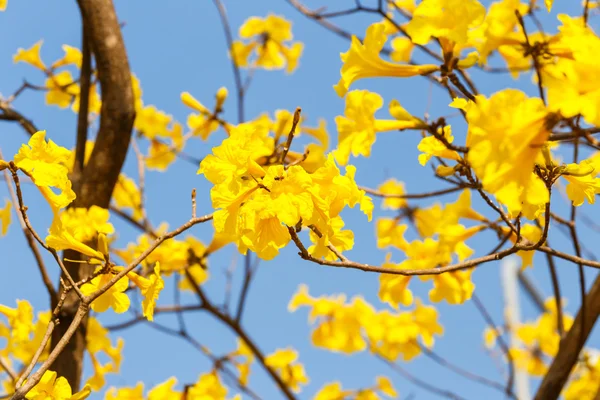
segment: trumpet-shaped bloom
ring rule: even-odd
[[[143,391],[143,383],[139,382],[134,388],[122,388],[118,389],[114,387],[112,387],[106,392],[105,396],[105,400],[118,400],[122,399],[133,400],[144,400]]]
[[[385,32],[385,24],[381,23],[375,23],[368,27],[363,43],[353,35],[350,48],[347,52],[341,54],[341,60],[344,63],[341,70],[341,79],[334,88],[339,96],[343,98],[352,84],[359,79],[379,77],[409,77],[428,74],[439,69],[438,66],[429,64],[421,65],[397,64],[386,61],[380,58],[380,53],[387,40],[387,35]]]
[[[321,233],[321,237],[313,231],[310,231],[310,239],[314,244],[308,248],[309,253],[314,257],[319,259],[323,258],[327,260],[333,261],[337,259],[337,257],[333,251],[328,248],[330,244],[334,246],[337,251],[341,252],[352,249],[354,245],[354,233],[349,230],[341,230],[344,226],[344,222],[340,216],[331,219],[331,223],[329,231],[325,234]]]
[[[378,187],[378,191],[386,196],[382,202],[382,209],[391,209],[396,210],[401,209],[407,206],[406,199],[399,197],[405,194],[404,184],[392,178],[387,180]]]
[[[56,216],[55,217],[49,229],[49,234],[46,238],[46,242],[48,246],[56,250],[62,250],[69,249],[77,251],[92,258],[99,260],[104,260],[104,255],[100,252],[83,243],[83,242],[75,238],[75,235],[81,235],[81,230],[76,232],[73,227],[65,226],[61,221],[60,217]]]
[[[70,46],[65,44],[62,48],[65,54],[62,58],[54,62],[51,67],[54,69],[65,66],[70,65],[74,65],[80,68],[82,60],[82,53],[78,48]]]
[[[70,232],[73,232],[74,239],[84,243],[96,238],[99,233],[103,233],[107,235],[114,233],[114,227],[109,221],[109,210],[94,205],[89,208],[69,208],[61,213],[60,217],[63,228]]]
[[[379,281],[380,282],[378,295],[381,301],[387,303],[391,306],[397,309],[399,304],[406,306],[412,305],[413,301],[413,295],[408,286],[412,276],[397,275],[393,274],[380,274]],[[404,262],[400,264],[394,264],[389,261],[391,254],[387,253],[386,262],[381,266],[384,268],[388,268],[407,269],[408,262]]]
[[[149,322],[153,320],[154,309],[160,293],[164,287],[164,281],[160,274],[160,264],[157,262],[152,273],[149,278],[145,278],[133,272],[128,273],[127,275],[135,284],[139,288],[141,293],[144,298],[142,302],[142,312]]]
[[[410,129],[417,129],[423,127],[423,122],[415,118],[396,120],[381,120],[375,119],[375,112],[383,106],[383,99],[379,94],[363,90],[355,90],[348,93],[345,107],[344,116],[337,116],[335,120],[338,132],[338,145],[335,151],[335,157],[337,162],[342,165],[347,164],[351,153],[354,157],[361,155],[366,157],[370,157],[372,145],[375,143],[377,132]],[[392,106],[398,103],[391,103]],[[390,110],[396,110],[394,107]]]
[[[425,166],[432,157],[440,157],[456,161],[460,160],[460,157],[456,151],[448,149],[444,143],[435,136],[427,136],[421,140],[418,146],[418,150],[422,152],[418,157],[420,165]],[[452,133],[451,126],[447,125],[442,129],[438,129],[438,134],[444,138],[448,143],[452,143],[454,140]]]
[[[46,104],[51,105],[56,105],[61,108],[67,108],[80,93],[80,88],[73,78],[70,72],[65,70],[51,76],[47,78],[45,83],[48,90],[46,94]]]
[[[457,44],[461,45],[467,42],[469,30],[481,24],[485,16],[486,10],[484,6],[477,0],[424,0],[419,5],[414,12],[411,20],[406,27],[406,30],[415,44],[426,45],[431,37],[442,38],[447,39]]]
[[[48,370],[43,375],[39,382],[24,396],[29,400],[81,400],[86,398],[91,394],[91,390],[89,386],[87,386],[80,392],[73,394],[70,386],[67,380],[63,377],[58,377],[56,372]]]
[[[271,14],[264,18],[251,17],[239,28],[239,36],[248,42],[236,41],[232,44],[231,57],[238,66],[245,68],[251,65],[269,70],[286,68],[287,73],[293,72],[297,66],[299,58],[303,50],[303,43],[299,42],[288,43],[293,39],[291,28],[291,22],[282,17]]]
[[[172,116],[171,116],[151,105],[147,105],[137,112],[134,124],[134,128],[141,133],[148,139],[153,139],[157,137],[169,137],[169,125],[172,120]]]
[[[125,276],[120,279],[104,293],[94,300],[91,304],[92,311],[93,310],[100,313],[112,308],[117,313],[123,313],[129,309],[130,303],[130,299],[124,291],[128,288],[129,279]],[[81,291],[84,295],[89,296],[105,286],[111,280],[114,275],[112,274],[100,274],[94,278],[89,282],[81,286]]]
[[[189,387],[186,393],[186,398],[190,400],[201,400],[206,399],[225,400],[228,392],[227,388],[220,380],[215,370],[212,372],[200,375],[198,380],[194,385]],[[239,400],[239,396],[235,396],[233,400]]]
[[[273,353],[265,357],[265,364],[275,370],[280,376],[283,382],[290,387],[296,392],[301,392],[300,385],[304,385],[308,384],[309,380],[305,372],[303,365],[297,361],[298,356],[296,351],[290,348],[278,349]]]
[[[68,149],[58,146],[51,140],[45,141],[45,137],[46,131],[37,131],[30,139],[27,145],[23,144],[14,158],[15,164],[30,175],[55,212],[59,209],[65,207],[75,199],[75,194],[71,188],[71,183],[68,178],[68,168],[64,166],[70,158],[71,153]],[[59,189],[61,193],[57,195],[49,187],[54,187]]]
[[[449,272],[437,275],[433,277],[434,286],[429,293],[430,300],[436,303],[445,300],[450,304],[463,304],[465,301],[470,299],[475,288],[475,286],[471,280],[472,269],[467,270]]]
[[[46,67],[41,58],[40,53],[41,48],[43,41],[42,39],[34,44],[31,48],[25,49],[19,48],[16,53],[13,57],[13,62],[16,63],[20,62],[24,62],[33,66],[45,72]]]
[[[482,95],[477,95],[477,103],[470,103],[463,107],[469,126],[467,144],[470,150],[466,158],[481,181],[484,188],[494,194],[499,201],[507,206],[510,212],[515,214],[523,210],[524,204],[543,206],[549,199],[549,194],[543,182],[533,174],[534,165],[541,152],[542,147],[549,136],[554,117],[545,107],[540,98],[527,98],[524,93],[513,89],[507,89],[493,95],[488,99]]]
[[[591,160],[585,160],[578,164],[570,164],[566,167],[570,174],[565,174],[561,175],[568,181],[566,188],[567,197],[568,196],[574,206],[581,206],[586,199],[589,204],[594,204],[595,202],[596,195],[600,193],[600,179],[595,176],[600,172],[594,168],[598,165],[593,164]]]
[[[595,32],[581,20],[565,15],[559,15],[562,25],[559,29],[558,41],[553,46],[552,52],[557,54],[556,63],[552,65],[544,66],[542,80],[543,84],[548,88],[548,102],[550,110],[559,111],[565,117],[569,118],[581,114],[588,123],[594,125],[600,124],[600,68],[594,55],[600,51],[600,39]]]
[[[187,121],[188,128],[190,128],[195,136],[200,136],[203,140],[207,140],[210,134],[217,130],[219,126],[219,122],[208,109],[188,92],[183,92],[181,95],[181,101],[187,106],[193,109],[196,113],[189,114]],[[217,108],[222,107],[225,97],[221,96],[221,101],[218,101]]]
[[[142,217],[141,200],[141,195],[138,187],[132,179],[121,173],[119,176],[114,190],[112,199],[119,208],[130,208],[132,211],[132,218],[139,221]]]

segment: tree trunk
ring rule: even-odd
[[[135,116],[134,99],[130,71],[126,51],[112,0],[78,0],[85,35],[96,62],[96,69],[100,84],[102,103],[99,130],[93,150],[87,163],[74,178],[74,187],[77,197],[72,206],[88,208],[93,205],[108,208],[112,194],[128,150]],[[53,364],[52,369],[68,380],[74,391],[80,389],[85,347],[85,329],[86,325],[84,321],[65,349]],[[53,348],[63,335],[75,315],[79,300],[72,290],[67,297],[59,317],[60,323],[54,331],[52,339]],[[75,281],[85,278],[93,272],[93,267],[85,264],[64,262]],[[80,123],[78,130],[78,149],[87,135],[80,134],[87,131],[87,120],[83,128]],[[71,251],[65,251],[64,258],[79,259],[80,255]]]

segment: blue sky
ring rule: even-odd
[[[184,124],[189,110],[178,100],[181,92],[188,91],[210,107],[217,88],[225,86],[234,93],[233,77],[216,8],[211,1],[180,0],[168,2],[119,0],[116,5],[132,69],[142,83],[144,104],[153,104]],[[325,383],[339,379],[347,388],[370,387],[377,375],[389,376],[403,398],[413,393],[420,400],[435,396],[414,386],[367,353],[346,356],[312,347],[306,309],[290,314],[286,305],[299,284],[306,283],[313,295],[344,293],[349,297],[360,294],[379,309],[386,308],[377,298],[378,280],[375,274],[326,268],[300,260],[291,246],[273,261],[261,263],[250,293],[243,325],[265,353],[289,346],[297,349],[311,381],[298,398],[309,398]],[[224,1],[235,33],[246,18],[274,13],[292,20],[295,39],[306,45],[296,73],[258,71],[245,101],[245,114],[250,119],[264,112],[301,107],[309,125],[316,125],[318,118],[325,118],[331,135],[335,135],[334,117],[343,113],[344,104],[331,87],[339,80],[339,53],[348,50],[347,41],[331,34],[281,0],[243,1]],[[11,0],[6,13],[0,14],[0,93],[10,95],[25,78],[32,83],[44,83],[41,74],[25,64],[12,64],[12,56],[18,47],[28,47],[43,38],[42,58],[49,64],[61,56],[63,43],[80,47],[80,18],[75,2],[49,2],[29,0]],[[211,364],[188,344],[142,325],[115,334],[125,339],[124,360],[120,376],[108,375],[108,386],[131,386],[142,380],[149,388],[175,374],[181,383],[193,383]],[[379,135],[370,158],[353,159],[359,184],[374,187],[391,176],[404,182],[409,193],[417,193],[440,187],[428,168],[421,167],[417,161],[418,134],[393,132]],[[197,166],[178,160],[166,174],[151,171],[147,175],[147,211],[154,226],[166,221],[173,229],[190,217],[189,195],[193,187],[198,189],[198,213],[211,213],[208,182],[196,174]],[[463,367],[497,381],[503,381],[494,360],[487,355],[481,342],[485,323],[471,302],[461,307],[437,304],[446,334],[435,343],[435,352]],[[1,262],[0,303],[12,306],[16,299],[29,299],[37,312],[48,308],[47,297],[21,231],[15,223],[0,241]],[[448,95],[421,78],[361,81],[353,87],[379,92],[387,103],[377,116],[387,118],[387,104],[395,97],[414,115],[448,116],[458,139],[464,136],[464,125],[448,105]],[[43,93],[25,92],[13,106],[32,119],[55,143],[72,148],[77,117],[70,111],[45,106]],[[504,397],[498,392],[466,380],[422,356],[402,366],[416,376],[470,399]],[[356,232],[355,249],[347,254],[351,259],[376,264],[383,262],[386,253],[375,248],[374,228],[357,209],[344,213],[346,226]],[[185,318],[194,337],[218,354],[233,350],[236,338],[209,315],[194,313]],[[500,262],[480,266],[473,274],[476,292],[497,322],[502,321],[502,289],[499,284]],[[212,277],[205,288],[216,302],[223,297],[224,273],[236,256],[239,264],[243,258],[229,247],[209,259]],[[481,92],[488,95],[504,87],[515,87],[535,96],[537,91],[528,74],[516,81],[507,76],[473,73]],[[575,313],[580,303],[575,265],[557,261],[563,294],[568,300],[567,311]],[[39,232],[45,232],[50,222],[49,210],[33,187],[24,189],[30,217]],[[16,124],[0,123],[0,148],[8,159],[27,138]],[[250,387],[264,399],[280,398],[279,392],[258,365],[250,377]],[[546,297],[551,294],[548,272],[543,256],[536,256],[533,270],[526,271]],[[201,158],[225,136],[219,131],[207,142],[191,140],[185,151]],[[579,2],[557,0],[552,15],[542,18],[548,28],[555,24],[557,12],[580,14]],[[341,25],[361,35],[375,17],[363,15],[340,20]],[[135,240],[138,233],[116,217],[111,218],[117,229],[119,247]],[[492,235],[484,235],[468,242],[482,255],[494,246]],[[332,10],[353,6],[352,0],[313,1],[306,4],[313,9],[329,3]],[[572,253],[568,240],[558,229],[550,238],[552,245]],[[410,289],[426,301],[431,283],[414,280]],[[538,313],[521,292],[522,311],[525,319],[535,319]],[[189,232],[207,243],[210,239],[212,227],[199,225]],[[233,122],[237,119],[235,99],[232,95],[225,105],[225,118]],[[597,239],[597,233],[581,226],[580,235],[589,248]],[[130,151],[125,168],[127,175],[137,177],[134,154]],[[111,310],[100,318],[106,324],[129,319],[128,315],[115,316]],[[172,285],[169,281],[158,303],[172,304]],[[583,206],[580,211],[592,218],[599,216],[595,206]],[[558,211],[568,210],[563,196],[554,193]],[[156,321],[176,327],[174,318],[160,315]],[[234,283],[234,294],[238,292],[241,274],[239,268]],[[0,205],[9,192],[0,184]],[[375,217],[392,214],[380,210],[377,199]],[[54,278],[58,277],[58,267],[48,260]],[[193,295],[184,295],[183,303],[194,303]],[[597,329],[588,343],[598,345]],[[457,195],[448,195],[442,201],[454,201]],[[588,285],[596,272],[587,271]],[[91,397],[103,399],[104,391]],[[414,205],[432,204],[428,199]],[[420,61],[428,59],[416,52]]]

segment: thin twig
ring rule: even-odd
[[[422,352],[431,359],[438,364],[450,370],[463,377],[472,381],[501,391],[506,394],[506,389],[504,385],[479,375],[466,370],[456,365],[424,346],[420,345]],[[517,399],[513,392],[507,394],[512,398]]]
[[[17,376],[15,372],[10,366],[7,361],[6,362],[2,356],[0,356],[0,368],[1,368],[8,374],[11,379],[13,383],[17,380]]]
[[[508,396],[513,393],[513,389],[515,377],[515,370],[514,361],[510,353],[509,348],[507,344],[502,337],[502,336],[490,314],[485,307],[477,295],[474,293],[472,296],[472,300],[478,310],[486,322],[487,325],[494,329],[498,344],[507,359],[509,371],[505,391]]]
[[[383,193],[377,190],[362,186],[359,186],[359,190],[360,189],[371,195],[379,197],[388,198],[411,199],[423,199],[431,197],[435,197],[460,191],[466,188],[472,188],[469,186],[461,186],[463,185],[455,187],[440,190],[422,193],[410,194],[391,194]]]
[[[51,248],[44,242],[31,225],[26,212],[27,208],[24,204],[20,182],[17,172],[17,167],[11,160],[10,165],[11,174],[15,184],[20,213],[21,213],[23,221],[31,234],[40,245],[49,252],[51,253],[62,271],[80,299],[82,299],[83,295],[75,284],[75,283],[72,277],[68,272],[64,264],[55,249]]]
[[[418,378],[413,375],[396,363],[393,362],[380,355],[376,355],[377,358],[386,364],[394,371],[405,378],[415,385],[427,391],[437,395],[443,397],[455,400],[466,400],[465,398],[447,390],[441,389],[426,381]]]
[[[45,349],[51,337],[53,331],[56,325],[56,321],[52,320],[49,323],[43,338],[32,359],[28,366],[19,378],[15,386],[18,389],[29,375],[37,363],[41,355]]]
[[[244,114],[244,99],[246,91],[243,85],[240,70],[234,59],[233,55],[231,55],[231,61],[238,100],[238,123],[242,123],[245,119]],[[233,48],[233,36],[231,26],[229,22],[226,10],[221,0],[212,0],[217,8],[220,17],[229,51],[231,52]]]
[[[300,120],[301,108],[297,107],[294,112],[293,116],[292,125],[286,141],[283,147],[281,158],[281,162],[284,163],[294,137],[297,126]]]
[[[58,297],[56,290],[48,273],[40,251],[36,244],[35,240],[25,222],[21,213],[17,212],[20,224],[26,240],[36,261],[43,282],[50,297],[50,304],[56,304]],[[10,196],[15,207],[18,203],[18,199],[13,187],[12,186],[8,170],[3,171]],[[0,159],[4,159],[2,153],[0,150]]]

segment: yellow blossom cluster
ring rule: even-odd
[[[297,362],[298,355],[295,349],[287,348],[285,349],[279,349],[265,357],[265,365],[269,367],[280,375],[282,381],[294,391],[299,393],[301,390],[300,385],[307,385],[309,380],[305,372],[304,367],[301,363]]]
[[[80,50],[74,47],[67,45],[63,45],[64,56],[56,61],[49,67],[44,63],[40,54],[43,41],[41,40],[28,49],[22,49],[21,47],[13,57],[13,62],[24,62],[42,71],[47,77],[45,84],[46,96],[46,104],[51,105],[55,105],[61,108],[71,107],[73,111],[78,112],[79,108],[79,98],[81,90],[78,83],[68,69],[64,69],[58,72],[57,69],[69,66],[81,67],[82,59],[82,54]],[[88,112],[92,113],[99,114],[101,106],[101,101],[95,84],[90,84]]]
[[[216,372],[214,371],[209,373],[201,374],[195,384],[187,387],[185,393],[174,389],[177,382],[177,378],[173,377],[162,383],[157,385],[144,396],[144,386],[141,382],[132,388],[119,388],[111,387],[105,394],[104,400],[118,400],[122,399],[135,400],[162,400],[166,399],[173,400],[203,400],[207,399],[222,400],[226,400],[228,391],[226,386],[224,386]],[[237,395],[229,399],[240,400],[241,396]]]
[[[239,30],[239,36],[247,41],[234,41],[230,50],[232,59],[238,67],[249,68],[263,68],[269,70],[286,68],[287,73],[293,72],[296,68],[304,47],[302,42],[292,42],[288,44],[293,38],[291,27],[291,22],[280,16],[270,14],[264,18],[252,17],[245,21]]]
[[[383,376],[378,376],[376,379],[376,383],[372,387],[357,389],[343,389],[340,382],[334,382],[324,385],[314,397],[313,400],[343,400],[347,399],[360,400],[378,400],[380,399],[379,395],[382,394],[389,398],[397,398],[398,394],[388,378]]]
[[[434,343],[434,336],[443,334],[443,328],[438,321],[438,314],[434,307],[424,305],[418,300],[413,310],[400,312],[391,312],[387,310],[377,311],[361,297],[355,297],[347,303],[345,295],[310,297],[307,286],[301,285],[297,292],[290,301],[288,309],[294,312],[297,308],[305,306],[310,308],[309,319],[318,324],[312,333],[312,342],[315,346],[338,352],[353,353],[368,349],[373,353],[392,361],[402,358],[407,361],[412,359],[420,354],[422,350],[421,346],[432,347]]]
[[[354,179],[356,169],[352,166],[346,166],[346,174],[342,175],[330,154],[325,162],[311,173],[300,165],[282,165],[288,150],[277,145],[275,139],[269,135],[269,129],[262,124],[246,123],[233,128],[229,137],[201,162],[199,171],[214,185],[211,191],[212,204],[215,209],[214,220],[215,231],[236,243],[240,252],[245,254],[247,250],[252,250],[262,259],[272,259],[291,239],[289,229],[305,226],[319,232],[314,251],[320,251],[319,240],[324,243],[340,234],[341,225],[336,218],[344,208],[358,206],[370,219],[373,206],[371,199],[358,187]]]
[[[390,253],[383,267],[415,271],[432,269],[452,263],[456,257],[461,262],[473,254],[473,250],[464,242],[486,228],[485,218],[471,208],[471,192],[465,189],[454,203],[448,203],[443,207],[438,203],[426,208],[417,208],[412,215],[417,234],[422,238],[409,242],[403,237],[409,225],[404,224],[397,218],[379,218],[376,223],[377,245],[381,248],[393,247],[403,252],[406,258],[399,264],[390,263]],[[451,304],[461,304],[470,299],[475,287],[471,280],[472,269],[435,274],[422,275],[421,280],[433,280],[433,288],[429,293],[430,300],[434,302],[445,300]],[[379,296],[382,301],[396,308],[400,304],[408,307],[413,301],[413,294],[407,286],[413,277],[403,275],[381,274]],[[383,193],[394,194],[403,194],[403,186],[393,181],[388,181],[381,186]],[[386,206],[399,209],[405,207],[407,203],[394,199],[394,204],[387,199]],[[460,220],[479,223],[470,227],[463,225]]]
[[[558,329],[557,320],[558,322],[556,303],[554,298],[546,300],[545,304],[546,310],[536,321],[525,323],[513,328],[521,344],[510,349],[510,354],[517,367],[526,371],[533,376],[543,376],[547,370],[547,362],[555,357],[558,351],[561,339]],[[563,322],[564,330],[568,331],[571,327],[573,323],[573,317],[563,314]]]

